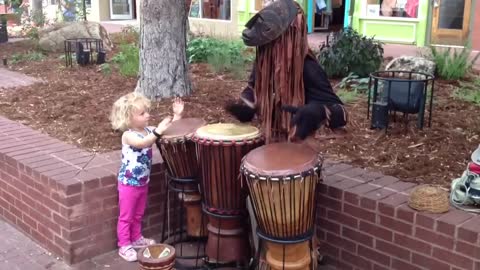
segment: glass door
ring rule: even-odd
[[[133,19],[133,10],[132,1],[134,0],[110,0],[110,15],[112,20],[128,20]]]
[[[449,45],[464,46],[468,38],[470,21],[471,4],[471,0],[433,0],[432,38],[431,43],[435,45]]]

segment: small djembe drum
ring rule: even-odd
[[[246,220],[247,215],[246,200],[247,191],[246,187],[242,187],[239,178],[239,170],[242,158],[251,150],[263,144],[263,139],[258,129],[252,126],[239,124],[220,123],[204,126],[198,129],[192,140],[196,141],[200,170],[200,181],[203,198],[203,208],[209,217],[209,223],[207,227],[209,233],[206,248],[206,253],[209,263],[221,264],[233,262],[242,263],[248,263],[251,256]]]
[[[185,118],[173,122],[169,128],[165,130],[161,138],[157,141],[157,145],[167,167],[168,173],[167,177],[168,181],[169,189],[177,192],[182,200],[186,210],[187,230],[187,235],[195,237],[207,237],[206,226],[202,222],[206,222],[206,218],[202,218],[201,201],[201,197],[198,187],[198,162],[196,153],[195,144],[191,139],[191,137],[199,127],[203,126],[207,123],[203,119],[195,118]]]
[[[318,154],[305,145],[289,143],[273,143],[253,150],[244,157],[241,167],[242,181],[246,182],[250,193],[250,198],[258,225],[257,232],[261,242],[265,241],[266,250],[265,255],[268,266],[273,269],[310,269],[312,261],[311,242],[313,236],[316,210],[316,189],[321,177],[322,160]]]

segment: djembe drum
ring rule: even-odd
[[[197,176],[198,172],[198,162],[195,147],[195,143],[191,141],[191,137],[199,127],[203,126],[207,123],[203,119],[195,118],[185,118],[173,122],[170,127],[166,129],[161,138],[157,141],[157,145],[160,151],[168,170],[168,181],[169,189],[178,192],[186,210],[187,224],[187,235],[197,237],[206,237],[206,226],[201,224],[202,222],[201,197],[199,193]]]
[[[209,233],[206,248],[206,254],[210,263],[222,264],[231,262],[248,263],[251,254],[245,220],[247,216],[246,199],[246,188],[241,186],[241,182],[239,178],[239,170],[242,158],[251,150],[263,144],[263,139],[258,129],[252,126],[240,124],[219,123],[209,125],[199,128],[192,139],[196,142],[200,171],[200,183],[203,196],[203,209],[210,219],[207,228]]]
[[[310,148],[304,145],[289,143],[273,143],[253,150],[244,157],[241,167],[242,181],[246,182],[250,193],[250,198],[258,225],[257,234],[261,241],[265,240],[267,265],[274,269],[309,269],[312,262],[311,241],[313,236],[316,208],[316,189],[321,177],[322,158]]]

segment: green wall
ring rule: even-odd
[[[428,15],[429,1],[419,1],[418,18],[414,19],[410,18],[386,17],[368,17],[364,16],[366,8],[367,0],[357,0],[354,4],[354,12],[352,20],[352,27],[360,33],[369,36],[375,36],[376,39],[389,43],[412,44],[419,46],[424,46],[426,43],[426,39],[428,20],[429,16]]]
[[[248,21],[255,13],[256,12],[251,12],[251,6],[253,3],[252,4],[250,0],[239,0],[237,14],[238,12],[238,28],[239,34],[245,27],[245,25]],[[307,0],[294,0],[300,4],[306,15],[307,11]]]

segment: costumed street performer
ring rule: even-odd
[[[340,129],[346,125],[348,116],[342,101],[334,92],[328,80],[326,73],[319,64],[308,45],[307,34],[307,28],[304,14],[300,6],[292,0],[277,0],[261,10],[247,22],[246,27],[242,34],[242,39],[246,45],[256,47],[256,57],[248,83],[240,97],[241,101],[231,102],[224,108],[241,122],[250,122],[256,114],[261,121],[266,143],[296,139],[303,140],[312,135],[323,125],[333,130]],[[252,232],[256,231],[257,227],[250,200],[246,200],[252,223]],[[253,233],[255,250],[259,250],[257,234]]]
[[[241,102],[231,102],[226,106],[226,110],[241,122],[250,122],[256,115],[260,116],[267,144],[273,141],[283,141],[289,138],[297,138],[302,140],[311,135],[323,125],[333,130],[337,130],[345,126],[347,122],[347,113],[340,98],[335,94],[325,72],[315,58],[313,52],[309,49],[307,37],[307,28],[304,14],[300,6],[292,0],[279,0],[272,3],[260,11],[246,23],[246,28],[241,35],[246,46],[256,46],[256,57],[247,86],[241,94]]]

